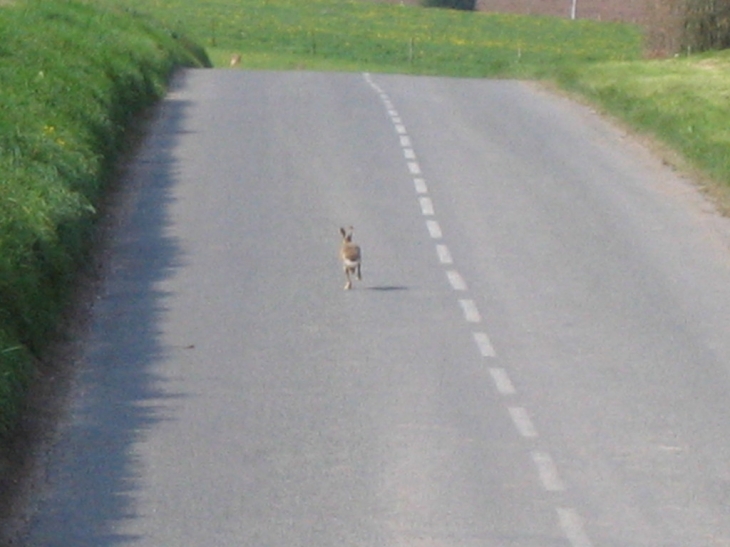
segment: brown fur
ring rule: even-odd
[[[356,275],[358,280],[362,280],[361,271],[361,251],[360,246],[352,242],[352,235],[353,227],[350,225],[349,232],[342,228],[339,229],[342,236],[342,243],[340,251],[340,255],[343,262],[343,267],[346,278],[346,283],[344,289],[348,290],[352,288],[352,284],[351,275]]]
[[[230,65],[228,65],[232,68],[239,65],[241,61],[241,56],[240,54],[236,54],[231,56]]]

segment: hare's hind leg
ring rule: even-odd
[[[346,283],[344,287],[344,290],[350,290],[352,287],[352,282],[350,276],[350,267],[346,266],[345,265],[344,270],[346,278]]]

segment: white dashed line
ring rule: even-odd
[[[490,368],[489,372],[495,384],[497,391],[502,395],[512,395],[516,394],[516,390],[511,380],[506,372],[503,368]]]
[[[374,82],[371,73],[363,73],[364,79],[379,96],[399,137],[401,147],[410,173],[415,176],[413,180],[416,193],[420,195],[419,203],[423,216],[435,216],[434,205],[428,194],[428,188],[424,179],[419,177],[422,171],[416,159],[416,152],[400,116],[388,95]],[[581,518],[575,510],[557,507],[557,512],[560,526],[572,547],[593,547],[584,530]],[[532,451],[530,455],[537,468],[539,478],[545,490],[552,492],[564,491],[565,487],[559,476],[556,466],[548,452]],[[518,406],[509,406],[508,410],[511,418],[520,435],[525,438],[536,438],[538,433],[526,409]],[[509,376],[504,368],[490,367],[489,372],[499,394],[506,396],[516,395],[516,390]],[[487,334],[483,332],[472,332],[473,336],[481,355],[488,358],[496,357],[496,353]],[[480,323],[482,319],[475,302],[469,299],[458,299],[467,323]],[[451,287],[457,291],[467,291],[467,284],[461,275],[455,269],[447,269],[446,274]],[[442,244],[436,244],[436,250],[440,263],[444,265],[453,265],[453,259],[447,246]],[[432,239],[441,239],[443,235],[439,223],[435,220],[430,219],[425,222]]]
[[[483,332],[474,332],[473,335],[480,352],[483,357],[496,357],[496,353],[487,334]]]
[[[420,194],[424,194],[428,193],[428,189],[425,180],[421,178],[414,178],[414,180],[413,180],[416,192]]]
[[[430,235],[434,239],[442,239],[442,232],[440,226],[438,222],[434,220],[427,220],[426,225]]]
[[[432,216],[435,214],[433,204],[430,198],[426,197],[419,198],[419,202],[423,215],[428,216]]]
[[[457,271],[453,270],[447,270],[446,274],[450,284],[454,290],[459,291],[466,291],[467,287],[466,283],[461,275]]]
[[[592,544],[585,532],[581,518],[575,510],[567,508],[557,508],[560,525],[569,541],[572,547],[592,547]]]
[[[520,435],[526,438],[534,438],[538,436],[535,428],[526,410],[521,407],[509,407],[508,410],[513,421]]]
[[[481,316],[473,300],[467,299],[460,299],[459,303],[464,313],[466,321],[472,323],[477,323],[481,321]]]
[[[565,490],[565,488],[560,478],[555,465],[550,455],[544,452],[537,451],[533,451],[531,455],[534,462],[537,467],[539,476],[545,490],[552,492],[557,492]]]
[[[440,263],[445,264],[453,264],[453,259],[447,246],[442,244],[437,244],[436,249],[439,259]]]
[[[583,528],[583,522],[575,509],[566,509],[558,506],[558,519],[565,535],[570,543],[571,547],[593,547],[593,544],[586,534]]]

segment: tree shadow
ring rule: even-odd
[[[176,183],[176,159],[174,153],[190,104],[170,97],[157,110],[134,160],[121,180],[126,189],[119,191],[121,202],[111,204],[120,215],[112,230],[110,256],[106,263],[106,276],[98,300],[94,303],[90,329],[84,342],[78,376],[72,389],[72,402],[58,434],[58,441],[49,454],[45,480],[48,486],[29,525],[27,543],[47,547],[106,547],[133,542],[134,538],[117,530],[125,521],[141,517],[135,514],[135,502],[140,480],[140,463],[133,450],[155,424],[170,418],[167,408],[172,400],[184,395],[169,393],[162,378],[154,372],[154,366],[176,350],[163,347],[161,342],[160,319],[166,312],[166,300],[170,295],[159,289],[159,284],[182,266],[183,259],[179,243],[167,233],[172,190]],[[177,80],[178,86],[184,78],[183,73]]]

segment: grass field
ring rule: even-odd
[[[470,13],[451,10],[431,9],[361,1],[333,0],[211,0],[204,2],[185,0],[121,0],[123,5],[148,12],[170,25],[178,25],[207,48],[215,64],[224,65],[232,52],[242,53],[242,66],[249,68],[290,68],[328,70],[358,70],[458,76],[539,77],[551,74],[557,67],[581,62],[637,59],[641,56],[642,40],[638,28],[627,25],[580,21],[574,22],[552,17],[528,17],[505,14]]]

